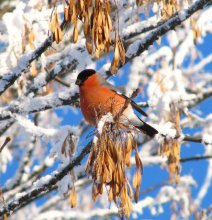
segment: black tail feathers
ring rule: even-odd
[[[157,130],[148,124],[144,122],[143,121],[143,125],[138,127],[137,128],[143,133],[151,137],[153,137],[159,132]]]

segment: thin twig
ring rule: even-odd
[[[65,86],[69,88],[70,86],[70,84],[66,82],[62,79],[60,77],[56,76],[55,78],[55,82],[56,81]]]
[[[206,155],[202,156],[196,156],[185,158],[181,158],[180,161],[181,163],[193,161],[202,160],[212,159],[212,155]]]

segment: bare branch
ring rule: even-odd
[[[212,155],[205,155],[203,156],[197,156],[185,158],[181,158],[180,161],[180,162],[184,163],[182,162],[188,162],[192,161],[203,160],[212,159]]]

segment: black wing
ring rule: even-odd
[[[138,112],[144,116],[147,117],[149,116],[141,109],[141,107],[130,98],[125,95],[115,87],[106,81],[107,80],[102,79],[101,82],[102,85],[107,87],[114,91],[115,92],[119,95],[120,95],[127,99],[130,99],[130,102],[133,108]]]

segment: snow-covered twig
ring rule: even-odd
[[[10,214],[12,210],[13,212],[18,209],[18,208],[23,206],[36,198],[40,197],[41,196],[46,192],[50,191],[55,185],[60,180],[76,166],[81,164],[81,162],[84,158],[90,151],[91,146],[92,142],[89,142],[86,146],[80,153],[80,154],[73,159],[68,165],[61,170],[57,172],[55,171],[47,176],[48,178],[41,179],[36,183],[37,187],[33,187],[32,189],[25,193],[22,193],[15,199],[4,207],[0,209],[0,216],[1,216],[6,213]]]
[[[133,58],[137,56],[147,49],[156,40],[161,36],[168,32],[168,31],[173,29],[184,21],[197,11],[212,3],[212,1],[204,0],[198,0],[192,5],[187,9],[179,11],[179,12],[163,24],[156,29],[146,37],[145,36],[145,40],[140,41],[136,42],[132,45],[130,47],[127,53],[126,62],[126,63],[133,59]],[[0,95],[9,87],[20,77],[22,73],[26,72],[31,63],[36,59],[41,56],[42,53],[45,52],[48,47],[51,46],[52,42],[52,36],[50,36],[34,51],[31,53],[27,55],[26,54],[22,56],[17,65],[12,71],[5,74],[1,77],[0,82]],[[62,29],[65,26],[66,22],[64,21],[61,25]],[[135,47],[137,48],[135,51]]]
[[[135,57],[139,55],[149,48],[157,39],[165,34],[169,31],[174,29],[184,21],[193,15],[194,13],[208,5],[212,4],[212,0],[197,0],[187,9],[181,10],[163,24],[156,29],[154,30],[146,36],[145,37],[144,39],[135,41],[134,43],[130,45],[127,51],[126,56],[126,63],[130,61]],[[107,74],[110,75],[109,71]]]
[[[186,73],[184,74],[192,74],[196,73],[202,69],[208,64],[212,63],[212,54],[209,55],[203,59],[197,64],[185,70],[182,70]]]
[[[35,97],[37,98],[23,100],[22,102],[17,105],[12,105],[5,108],[2,108],[0,111],[1,112],[0,119],[1,120],[7,119],[11,117],[11,114],[28,114],[42,111],[62,106],[68,105],[75,106],[79,107],[78,97],[79,99],[79,94],[71,95],[67,90],[66,92],[56,93],[57,94],[52,94],[42,97]]]
[[[49,46],[50,47],[53,41],[53,37],[51,34],[50,36],[46,38],[44,42],[34,51],[33,52],[28,54],[24,54],[20,59],[17,65],[12,71],[5,74],[0,78],[0,95],[16,81],[22,74],[23,73],[27,72],[29,67],[33,61],[40,57],[46,50]],[[66,21],[63,21],[60,26],[61,26],[62,30],[65,27],[66,23]]]
[[[78,98],[79,100],[79,95],[80,94],[76,93],[73,95],[66,91],[67,92],[63,92],[56,94],[52,94],[42,97],[38,97],[31,99],[24,100],[17,105],[11,105],[5,108],[0,109],[1,114],[0,116],[0,120],[4,120],[10,118],[10,115],[15,113],[16,114],[27,114],[39,112],[58,107],[69,105],[77,107],[79,106]],[[208,98],[212,96],[212,89],[208,89],[198,94],[194,97],[194,98],[187,101],[186,102],[186,106],[189,108],[193,107]],[[141,108],[142,107],[149,107],[149,105],[147,102],[143,102],[139,104]]]

